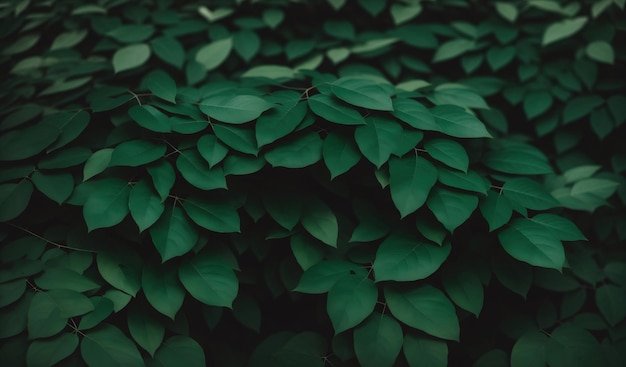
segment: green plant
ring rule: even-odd
[[[191,2],[102,0],[97,2],[23,0],[4,3],[0,10],[2,41],[0,61],[6,74],[0,90],[0,240],[0,359],[5,365],[172,366],[507,366],[621,366],[626,364],[626,213],[626,151],[622,142],[626,112],[624,73],[624,1],[401,1],[372,0]]]

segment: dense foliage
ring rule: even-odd
[[[0,175],[0,358],[3,366],[372,366],[576,367],[626,365],[626,149],[623,126],[626,119],[626,49],[624,0],[408,1],[364,0],[175,2],[171,0],[28,1],[1,2]]]

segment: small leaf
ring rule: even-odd
[[[573,98],[568,102],[563,110],[563,123],[566,124],[571,122],[582,118],[588,115],[595,109],[603,104],[604,104],[604,99],[597,95],[588,95],[586,96],[581,96]]]
[[[420,14],[422,10],[422,6],[418,3],[414,5],[410,5],[396,4],[391,5],[390,12],[396,26],[409,21],[414,18]]]
[[[448,298],[438,289],[428,285],[424,285],[410,289],[401,291],[391,286],[385,287],[385,298],[388,306],[393,316],[407,325],[439,338],[450,340],[458,341],[460,330],[455,308]]]
[[[469,166],[469,158],[463,146],[453,140],[443,139],[432,139],[424,142],[424,147],[429,155],[433,158],[451,167],[462,171],[466,173]]]
[[[354,330],[354,350],[361,367],[392,367],[402,347],[403,336],[402,329],[395,319],[387,315],[377,313],[373,313],[358,327]]]
[[[494,5],[499,15],[511,23],[515,22],[518,16],[518,11],[517,7],[513,4],[506,2],[496,2]]]
[[[161,202],[165,201],[168,197],[171,189],[175,183],[176,175],[170,163],[167,160],[163,159],[155,164],[148,166],[147,170],[151,177],[153,185],[161,199]]]
[[[589,18],[585,16],[570,19],[566,19],[552,24],[545,29],[542,40],[542,45],[545,46],[549,44],[569,37],[573,35],[582,29],[586,24]]]
[[[473,50],[476,46],[475,41],[461,38],[456,38],[458,39],[453,39],[442,44],[438,47],[433,58],[432,62],[436,63],[444,61],[460,56],[468,51]]]
[[[233,39],[233,46],[238,55],[247,62],[248,62],[257,54],[261,47],[261,39],[256,33],[251,30],[244,29],[234,34]]]
[[[86,332],[81,342],[81,355],[89,367],[123,366],[134,367],[143,367],[144,363],[140,353],[133,342],[116,327],[109,324],[104,324],[94,331]]]
[[[335,283],[328,293],[327,304],[327,311],[336,334],[356,326],[368,317],[374,310],[378,297],[378,289],[370,279],[364,279],[356,275],[352,275],[344,278]]]
[[[60,205],[71,196],[74,187],[74,177],[68,173],[56,173],[52,174],[44,173],[41,171],[37,171],[32,174],[31,178],[38,190]]]
[[[504,195],[493,190],[489,190],[487,197],[482,197],[479,203],[479,208],[483,216],[488,223],[490,232],[502,227],[504,224],[508,223],[512,215],[512,207],[508,199]]]
[[[167,36],[162,36],[152,39],[150,42],[151,49],[158,58],[171,65],[179,69],[181,69],[184,63],[185,57],[185,50],[179,41],[174,38]]]
[[[274,106],[261,98],[253,95],[225,95],[217,94],[202,101],[199,106],[201,110],[211,118],[227,123],[240,124],[256,119],[265,111]]]
[[[415,128],[421,130],[440,131],[440,127],[436,122],[434,117],[426,107],[420,103],[412,99],[404,98],[398,98],[393,100],[393,104],[394,110],[391,114],[397,118]]]
[[[513,257],[534,266],[556,269],[560,272],[565,262],[565,256],[562,243],[546,228],[527,219],[518,218],[510,223],[511,224],[498,235],[501,244],[506,251]]]
[[[207,72],[220,66],[229,56],[233,45],[233,40],[231,36],[211,43],[201,47],[197,52],[195,56],[195,61],[203,66]]]
[[[307,103],[310,109],[317,115],[333,123],[347,125],[361,125],[365,124],[365,121],[358,111],[352,108],[346,106],[333,97],[322,94],[316,94],[308,99]]]
[[[430,162],[413,154],[400,158],[395,158],[389,161],[390,175],[390,188],[392,199],[402,218],[416,211],[425,203],[430,191],[437,181],[437,170]]]
[[[301,277],[297,286],[294,291],[303,293],[314,294],[320,294],[328,292],[341,279],[354,273],[365,277],[367,273],[356,264],[345,261],[337,260],[326,260],[318,263],[305,270]]]
[[[128,329],[132,337],[137,343],[140,346],[152,356],[154,356],[155,350],[161,346],[165,332],[164,325],[142,310],[137,307],[129,311],[127,317]]]
[[[129,295],[134,297],[141,287],[142,260],[136,252],[131,249],[127,249],[122,252],[118,247],[117,251],[111,250],[104,252],[99,252],[96,258],[96,262],[99,273],[106,281],[114,287],[124,292]]]
[[[433,274],[443,263],[450,253],[451,247],[449,242],[440,247],[430,243],[407,235],[393,234],[382,242],[377,251],[373,266],[376,281],[394,280],[395,281],[412,281],[424,279]]]
[[[523,108],[527,118],[532,119],[543,114],[545,112],[550,108],[553,102],[553,98],[551,94],[545,91],[540,90],[538,91],[533,91],[525,95],[523,103]]]
[[[148,88],[153,94],[162,99],[168,101],[172,103],[176,103],[177,87],[175,81],[165,72],[161,70],[156,70],[149,74],[146,78],[146,84]]]
[[[588,57],[596,61],[608,64],[614,64],[615,56],[614,51],[612,45],[605,41],[593,41],[587,45],[585,50]]]
[[[301,219],[301,222],[304,228],[314,237],[326,244],[333,247],[337,247],[338,227],[337,218],[333,212],[325,203],[320,200],[311,200],[306,206],[303,211]]]
[[[451,233],[469,218],[478,205],[478,198],[474,195],[459,192],[440,188],[436,188],[429,197],[426,204],[436,217]]]
[[[543,210],[550,209],[559,205],[555,198],[546,191],[543,186],[535,181],[525,177],[519,177],[507,181],[503,186],[501,190],[502,194],[512,202],[529,209],[538,210]]]
[[[361,79],[350,77],[345,77],[335,80],[331,85],[331,90],[336,97],[352,105],[374,110],[393,111],[393,105],[390,96],[380,84],[369,79]]]
[[[238,292],[239,286],[238,280],[231,268],[218,258],[215,258],[214,255],[205,253],[189,259],[182,264],[179,269],[179,277],[186,290],[195,298],[206,305],[232,308],[232,304]]]
[[[132,24],[128,25],[122,25],[115,28],[107,32],[106,35],[114,39],[119,42],[124,43],[133,43],[142,42],[150,38],[153,34],[155,30],[154,26],[150,25],[145,25]]]
[[[150,57],[151,53],[150,47],[144,43],[139,43],[126,46],[117,50],[114,54],[112,60],[113,67],[116,74],[121,72],[139,67],[146,63]]]
[[[195,246],[199,236],[196,228],[190,221],[178,205],[173,207],[168,207],[157,222],[151,227],[149,232],[153,242],[161,257],[163,262],[175,257],[181,256],[190,251]]]
[[[176,161],[176,166],[185,180],[196,187],[205,190],[211,190],[223,188],[227,188],[225,176],[222,167],[217,167],[209,168],[208,163],[200,155],[196,150],[188,150],[181,153]]]

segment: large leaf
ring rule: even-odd
[[[594,336],[582,328],[571,323],[566,323],[557,327],[550,333],[550,337],[546,346],[546,359],[550,367],[579,367],[599,365],[604,365],[604,356],[601,351],[600,346]]]
[[[186,290],[195,298],[199,301],[210,306],[218,306],[232,308],[232,304],[238,292],[239,286],[238,280],[231,268],[220,259],[211,254],[207,253],[195,256],[182,263],[179,269],[179,277]]]
[[[570,241],[587,240],[587,239],[573,222],[563,217],[548,213],[542,213],[529,218],[534,222],[544,226],[552,232],[554,236],[563,241]]]
[[[81,355],[89,367],[123,366],[134,367],[144,367],[144,361],[135,344],[115,326],[108,324],[103,324],[99,328],[85,334],[81,342]]]
[[[240,220],[236,205],[232,200],[216,199],[210,200],[205,198],[193,197],[184,201],[183,206],[190,218],[199,225],[213,232],[224,233],[240,232]]]
[[[449,242],[440,247],[415,237],[403,234],[393,234],[382,242],[377,251],[373,266],[376,281],[394,280],[395,281],[413,281],[427,278],[438,269],[449,255],[451,248]]]
[[[385,298],[392,315],[407,325],[439,338],[458,341],[460,330],[455,308],[448,298],[439,290],[429,285],[424,285],[408,290],[399,290],[391,286],[385,287]]]
[[[152,39],[150,42],[151,49],[158,58],[171,65],[179,69],[182,68],[185,57],[185,50],[179,41],[174,38],[167,36],[163,36]]]
[[[176,271],[171,268],[163,268],[150,265],[145,265],[143,271],[141,283],[143,291],[148,301],[156,310],[174,320],[177,313],[183,303],[185,292],[178,278]]]
[[[322,148],[322,153],[324,161],[330,172],[331,180],[340,175],[346,172],[356,165],[361,160],[361,155],[356,144],[351,137],[334,132],[331,132],[324,140]]]
[[[161,257],[163,262],[176,257],[184,255],[194,247],[198,239],[198,232],[196,228],[187,217],[180,206],[168,206],[164,213],[161,215],[159,220],[151,227],[149,232],[153,242]]]
[[[533,222],[527,219],[519,218],[510,223],[508,227],[498,234],[499,240],[505,250],[513,257],[530,265],[561,270],[565,262],[565,256],[562,243],[554,236],[550,230],[539,224]]]
[[[402,329],[395,319],[387,315],[374,313],[361,325],[354,330],[354,350],[357,358],[361,366],[366,367],[392,367],[402,347],[403,337]]]
[[[204,135],[198,139],[197,148],[200,154],[209,164],[209,168],[212,168],[223,160],[226,156],[228,152],[228,148],[218,140],[216,136],[211,134],[206,134],[208,135]]]
[[[341,279],[332,287],[328,293],[327,304],[327,312],[334,328],[336,334],[356,326],[368,317],[373,311],[378,298],[378,290],[374,283],[370,279],[366,278],[365,279],[355,275],[351,275]]]
[[[227,123],[240,124],[256,119],[265,111],[274,106],[258,96],[250,95],[227,95],[217,94],[203,100],[199,106],[201,110],[211,118]]]
[[[389,161],[390,175],[390,188],[392,199],[402,218],[414,212],[418,209],[425,203],[430,191],[437,181],[437,170],[429,161],[414,154],[410,154],[402,158],[394,158]]]
[[[512,207],[509,201],[505,196],[498,192],[490,189],[487,196],[482,198],[479,203],[479,208],[482,214],[489,226],[489,231],[493,231],[501,227],[505,224],[508,223],[512,215]]]
[[[147,170],[152,179],[152,183],[160,198],[162,202],[167,199],[173,186],[175,182],[176,174],[172,166],[168,161],[163,159],[156,163],[147,167]]]
[[[523,108],[526,115],[528,119],[534,118],[542,114],[548,110],[552,106],[553,99],[552,95],[546,91],[541,90],[530,92],[524,97]]]
[[[183,365],[190,367],[202,367],[206,366],[204,351],[200,345],[193,339],[187,336],[180,335],[176,335],[167,339],[160,347],[154,356],[153,363],[149,364],[152,366],[159,367],[174,367]]]
[[[119,223],[126,217],[129,212],[128,201],[131,188],[126,180],[114,178],[106,178],[97,182],[97,190],[92,191],[89,195],[83,207],[83,215],[89,231],[92,231],[99,228],[111,227]]]
[[[144,140],[132,140],[120,144],[114,148],[109,162],[109,166],[129,166],[134,167],[141,166],[154,161],[162,157],[166,151],[166,145],[162,144],[157,144]]]
[[[38,292],[32,299],[28,312],[28,334],[31,339],[51,336],[56,334],[62,330],[66,323],[68,318],[83,315],[93,310],[94,306],[88,298],[82,294],[78,292],[65,289],[58,289],[45,292]]]
[[[403,132],[402,127],[397,122],[390,119],[373,116],[366,118],[367,125],[356,128],[354,134],[355,140],[360,150],[364,156],[378,168],[379,168],[387,161],[394,150],[395,143],[399,139]]]
[[[129,116],[139,125],[151,131],[166,133],[171,131],[171,126],[170,121],[166,115],[151,105],[136,105],[131,107],[128,111]]]
[[[435,118],[436,123],[439,125],[439,131],[449,136],[461,138],[472,138],[491,137],[491,135],[486,129],[484,124],[473,115],[465,112],[463,108],[453,105],[438,105],[431,109],[430,111]]]
[[[458,192],[441,188],[436,188],[429,197],[427,203],[428,208],[432,211],[436,218],[445,226],[448,231],[452,232],[470,217],[478,205],[478,199],[475,195]]]
[[[345,105],[333,97],[322,94],[316,94],[308,99],[307,104],[313,113],[333,123],[345,125],[363,125],[365,121],[358,111]]]
[[[18,130],[14,130],[4,133],[0,137],[0,161],[10,161],[19,160],[31,157],[39,153],[56,141],[61,131],[54,125],[40,123],[35,125]]]
[[[259,151],[253,130],[248,128],[229,125],[213,124],[213,132],[219,140],[231,148],[239,152],[252,155],[257,156]]]
[[[478,318],[483,306],[484,294],[482,284],[478,275],[473,272],[462,269],[457,264],[457,267],[449,267],[443,273],[442,279],[444,288],[446,292],[455,304],[461,308],[470,312]]]
[[[558,206],[556,199],[545,190],[542,185],[533,180],[523,177],[508,180],[501,189],[502,194],[512,202],[529,209],[538,210],[546,210]]]
[[[317,132],[312,132],[305,135],[300,136],[290,140],[268,151],[265,156],[266,161],[274,167],[299,168],[310,166],[322,159],[322,149],[323,141]]]
[[[393,105],[390,97],[385,88],[378,83],[370,79],[363,79],[351,77],[344,77],[338,79],[331,84],[331,90],[336,97],[352,105],[374,110],[393,111]]]

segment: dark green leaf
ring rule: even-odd
[[[175,82],[169,74],[162,70],[156,70],[149,74],[146,78],[145,82],[149,90],[155,95],[160,98],[173,103],[176,103],[177,87]]]
[[[611,326],[614,326],[618,324],[626,318],[626,292],[624,288],[609,284],[604,284],[597,289],[595,297],[596,303],[601,313]]]
[[[186,181],[199,188],[205,190],[211,190],[223,188],[227,188],[225,177],[222,167],[217,167],[209,168],[208,163],[200,155],[196,150],[186,150],[188,151],[181,152],[176,161],[176,166],[183,177]]]
[[[68,318],[83,315],[94,309],[94,306],[88,298],[79,292],[63,289],[58,289],[45,292],[40,292],[36,293],[32,300],[28,313],[28,332],[30,338],[37,338],[55,335],[62,330],[66,323]]]
[[[141,281],[143,290],[147,300],[156,310],[174,320],[177,313],[183,303],[185,291],[179,281],[176,271],[170,268],[165,268],[148,265],[145,265],[143,271],[142,279]]]
[[[255,126],[256,140],[259,147],[269,144],[287,135],[296,129],[296,128],[304,118],[307,112],[307,104],[304,102],[299,102],[293,105],[281,106],[276,106],[267,113],[258,118]]]
[[[483,162],[487,167],[501,172],[521,175],[522,174],[533,175],[546,174],[554,172],[543,152],[536,148],[529,145],[514,145],[506,148],[490,151],[484,155]]]
[[[119,49],[113,54],[112,62],[115,74],[128,70],[136,68],[146,63],[150,57],[151,53],[150,47],[144,43],[139,43],[135,44],[129,45]]]
[[[183,206],[188,215],[195,223],[213,232],[224,233],[240,232],[240,220],[235,203],[231,200],[211,200],[198,197],[194,197],[184,201]]]
[[[138,25],[132,24],[130,25],[123,25],[115,28],[108,32],[107,31],[107,36],[114,38],[117,41],[123,43],[135,43],[145,41],[151,37],[155,30],[152,25]]]
[[[41,340],[36,340],[31,343],[26,354],[26,362],[29,367],[48,367],[56,365],[56,364],[72,354],[78,346],[78,336],[73,333],[64,333],[49,339]]]
[[[129,212],[128,202],[130,191],[130,187],[127,181],[116,178],[106,178],[97,182],[97,189],[90,193],[83,207],[83,215],[89,231],[100,228],[111,227],[121,222]]]
[[[128,329],[132,337],[136,342],[140,346],[152,356],[154,356],[155,351],[161,346],[165,332],[164,325],[144,311],[138,308],[134,308],[128,312],[127,319]]]
[[[394,109],[392,115],[416,129],[434,131],[441,131],[440,126],[437,124],[433,115],[424,105],[412,99],[404,98],[398,98],[393,100],[393,105]]]
[[[360,365],[364,367],[392,367],[402,347],[403,335],[400,325],[391,317],[383,314],[373,313],[366,321],[354,330],[354,350]]]
[[[512,207],[508,199],[501,193],[490,189],[487,196],[480,199],[479,206],[480,210],[483,216],[489,225],[489,230],[493,231],[508,223],[512,215]]]
[[[94,306],[94,310],[90,312],[82,317],[78,326],[78,330],[85,330],[90,329],[97,326],[108,317],[113,311],[114,306],[113,302],[109,299],[104,297],[97,296],[90,299]]]
[[[443,184],[448,186],[478,193],[486,195],[491,183],[484,177],[479,174],[475,171],[469,171],[466,173],[456,170],[451,170],[440,166],[437,168],[438,172],[438,180]]]
[[[539,90],[541,91],[533,91],[525,95],[523,104],[523,108],[527,118],[532,119],[542,114],[548,110],[552,104],[553,98],[551,94],[545,91]]]
[[[394,280],[395,281],[413,281],[427,278],[435,272],[443,263],[449,255],[451,248],[449,242],[440,247],[415,237],[404,234],[393,234],[379,245],[373,267],[376,281]]]
[[[530,265],[555,269],[561,271],[565,261],[565,256],[563,246],[559,240],[553,236],[552,232],[548,229],[527,219],[520,218],[511,222],[508,227],[498,234],[499,240],[505,250],[513,257]]]
[[[390,286],[385,288],[385,298],[392,315],[407,325],[439,338],[458,341],[460,329],[455,309],[453,305],[450,301],[440,290],[429,285],[424,285],[408,290],[401,291]]]
[[[565,323],[553,330],[546,345],[546,357],[549,367],[580,367],[587,366],[602,365],[604,358],[597,340],[588,332],[580,327],[570,323]]]
[[[159,367],[174,367],[183,365],[190,367],[203,367],[206,365],[204,352],[201,346],[193,339],[187,336],[178,335],[168,338],[157,351],[154,357],[153,362],[150,366]]]
[[[160,217],[164,210],[164,205],[159,196],[155,193],[150,184],[147,180],[141,180],[132,187],[129,196],[129,208],[131,216],[139,228],[140,232],[152,226]]]
[[[385,88],[378,83],[368,79],[362,79],[350,77],[345,77],[334,81],[331,85],[331,89],[334,95],[340,99],[352,105],[368,109],[387,111],[392,111],[393,107],[391,99]]]
[[[511,352],[511,367],[527,367],[546,366],[546,345],[548,341],[548,337],[542,332],[535,330],[531,330],[520,337],[516,342]]]
[[[390,173],[390,188],[392,199],[402,218],[414,212],[418,209],[425,203],[430,191],[437,181],[437,170],[429,161],[414,154],[410,154],[403,158],[391,159],[389,163]]]
[[[135,344],[115,326],[108,324],[104,324],[96,330],[86,333],[81,342],[81,355],[89,367],[123,366],[134,367],[144,367],[144,362]]]
[[[583,235],[575,224],[569,220],[563,217],[548,213],[544,213],[542,214],[538,214],[531,218],[532,221],[541,225],[549,229],[559,240],[570,241],[587,240],[587,238]]]
[[[460,138],[472,138],[491,137],[484,124],[474,116],[466,112],[460,107],[452,105],[440,105],[433,107],[430,111],[435,118],[435,120],[439,126],[439,131],[447,135]]]
[[[581,30],[584,27],[588,20],[588,17],[584,16],[568,19],[553,23],[544,30],[542,41],[542,45],[545,46],[549,44],[569,37]]]
[[[331,176],[331,180],[340,175],[346,172],[356,165],[360,161],[361,157],[359,150],[352,138],[332,131],[324,140],[322,148],[322,153],[324,161],[330,172]]]
[[[181,69],[183,65],[185,57],[185,50],[179,41],[174,38],[167,36],[161,36],[150,41],[150,45],[152,50],[156,56],[165,62],[179,69]]]
[[[44,158],[37,164],[38,168],[43,169],[55,169],[73,167],[85,162],[91,155],[92,151],[85,147],[72,147],[59,151]]]
[[[115,147],[111,155],[111,158],[109,162],[109,167],[118,166],[126,166],[135,167],[145,165],[158,159],[164,156],[167,148],[165,144],[157,144],[144,140],[133,140],[131,141],[123,142]]]
[[[6,283],[0,284],[0,307],[4,307],[11,304],[21,298],[21,297],[26,289],[26,282],[23,278]]]
[[[360,150],[367,159],[379,168],[386,163],[394,149],[395,143],[403,133],[403,129],[397,122],[390,119],[371,116],[366,119],[367,125],[356,128],[354,134],[355,140]]]
[[[354,273],[357,275],[365,277],[367,273],[356,264],[344,261],[336,260],[327,260],[318,263],[312,266],[305,271],[300,279],[298,284],[294,291],[311,294],[320,294],[328,292],[339,280]]]
[[[220,66],[229,56],[233,45],[233,39],[230,37],[218,40],[203,46],[198,50],[195,56],[195,61],[203,66],[206,71],[212,70]]]
[[[475,273],[458,268],[449,267],[442,275],[443,286],[447,294],[457,306],[473,314],[478,318],[483,307],[484,294],[482,284],[480,279]]]
[[[311,200],[306,205],[302,213],[301,222],[304,228],[314,237],[326,244],[333,247],[337,246],[338,231],[339,231],[337,219],[332,210],[321,200]]]
[[[417,336],[407,333],[404,338],[403,351],[407,361],[410,367],[423,367],[427,366],[432,367],[444,367],[448,366],[448,348],[446,342],[427,337]]]
[[[150,235],[155,246],[161,256],[163,262],[175,257],[182,256],[191,250],[195,245],[198,239],[198,233],[194,225],[192,224],[179,206],[168,207],[157,222],[150,228]]]
[[[213,131],[219,140],[233,149],[242,153],[249,154],[257,156],[259,149],[256,142],[254,131],[251,129],[240,127],[225,125],[213,124]]]
[[[163,159],[156,163],[146,168],[151,177],[153,185],[159,195],[161,202],[165,201],[168,197],[171,189],[174,185],[176,176],[174,170],[171,165],[167,160]]]
[[[72,290],[78,292],[84,292],[100,288],[100,284],[74,270],[60,267],[46,266],[43,274],[35,278],[35,283],[39,288],[47,290],[59,289]]]
[[[247,62],[250,62],[255,55],[257,54],[261,47],[261,39],[256,33],[251,30],[243,29],[233,35],[233,46],[237,54],[243,59]]]
[[[110,148],[107,148],[96,151],[87,159],[83,168],[83,182],[103,172],[109,165],[110,160],[114,149]]]
[[[266,209],[272,218],[280,225],[291,231],[300,220],[303,210],[303,199],[301,195],[291,187],[283,184],[278,184],[265,188],[263,191],[262,201]]]
[[[288,141],[268,151],[265,155],[265,159],[274,167],[301,168],[312,165],[322,159],[322,149],[323,141],[317,132],[312,132]]]
[[[29,158],[39,153],[48,147],[57,140],[61,132],[58,127],[48,124],[41,123],[19,130],[14,130],[4,133],[0,137],[0,161],[14,161]]]
[[[30,200],[33,190],[33,184],[27,180],[23,180],[17,184],[13,183],[4,184],[0,185],[0,222],[8,221],[17,217],[26,209]]]
[[[453,140],[443,139],[431,139],[424,142],[424,147],[429,155],[433,158],[451,167],[462,171],[466,173],[469,166],[469,158],[463,146]]]
[[[128,111],[129,116],[139,125],[149,130],[157,132],[167,133],[171,131],[171,128],[169,120],[166,115],[152,106],[148,105],[136,105],[131,107]]]
[[[603,104],[604,104],[604,99],[597,95],[591,95],[587,96],[581,96],[573,98],[567,102],[563,111],[563,123],[566,124],[579,119],[588,115],[596,108]]]
[[[232,308],[232,304],[238,292],[239,286],[238,280],[231,268],[218,258],[211,254],[206,253],[189,259],[182,264],[179,269],[179,276],[180,280],[188,292],[199,301],[207,305]]]
[[[474,195],[449,190],[441,188],[436,188],[429,197],[427,201],[427,205],[439,221],[445,226],[448,231],[453,232],[459,226],[467,220],[478,206],[478,198]]]
[[[333,123],[347,125],[361,125],[365,124],[365,121],[358,111],[348,107],[335,98],[333,97],[322,94],[316,94],[308,99],[307,102],[310,109],[317,115]]]
[[[531,179],[523,177],[519,177],[507,181],[503,186],[501,190],[502,194],[511,201],[526,208],[536,210],[546,210],[559,205],[555,198],[547,192],[542,185]]]
[[[355,275],[351,275],[343,278],[336,282],[328,293],[327,304],[327,311],[336,334],[356,326],[368,317],[373,311],[378,298],[378,290],[374,283],[369,279],[364,279]]]
[[[322,261],[326,253],[326,248],[316,240],[304,234],[296,233],[290,238],[290,245],[292,252],[298,263],[305,271],[314,265]]]
[[[252,95],[223,95],[217,94],[202,101],[199,106],[201,110],[211,118],[227,123],[240,124],[256,119],[265,111],[274,106],[262,98]]]
[[[454,58],[459,56],[469,51],[474,49],[476,45],[474,41],[461,38],[457,38],[446,42],[440,45],[436,51],[432,61],[434,63],[440,62]]]
[[[212,168],[220,162],[225,158],[228,152],[228,148],[218,141],[215,135],[206,134],[202,136],[197,143],[197,148],[199,152],[205,160],[209,163],[209,167]]]
[[[117,251],[113,250],[98,253],[96,260],[98,270],[103,279],[114,287],[134,297],[141,287],[142,260],[136,252],[131,249],[126,249],[122,252],[118,247]]]

